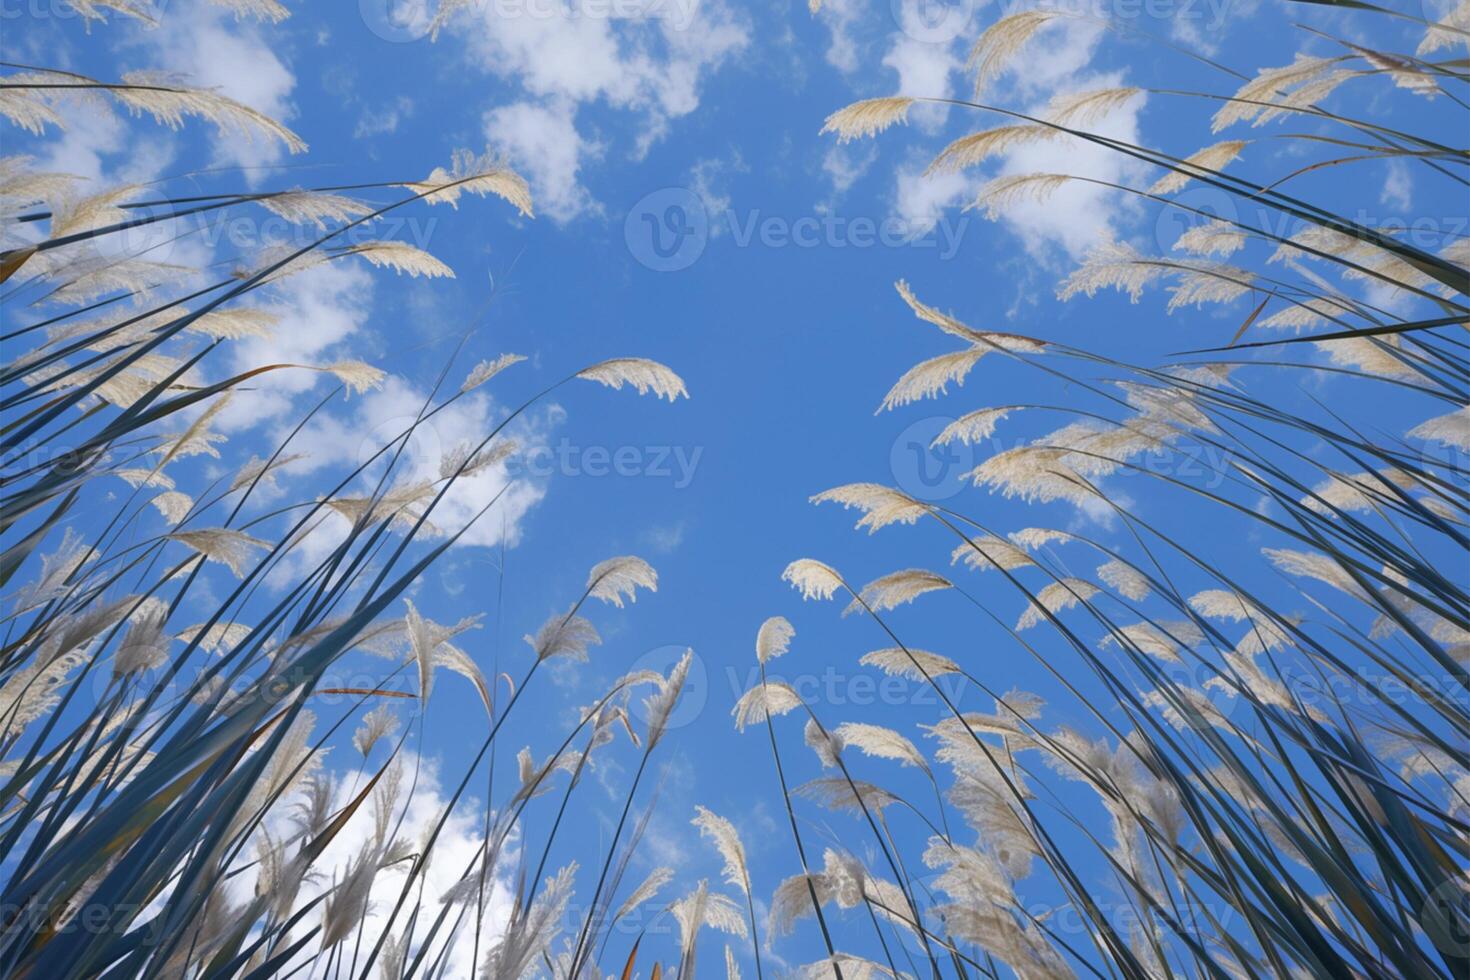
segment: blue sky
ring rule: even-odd
[[[877,692],[855,658],[887,642],[872,624],[802,604],[778,576],[793,557],[823,557],[859,583],[902,566],[944,567],[951,544],[933,528],[855,536],[850,515],[806,499],[835,484],[868,479],[980,514],[995,527],[1058,526],[1121,541],[1114,522],[1061,505],[1036,510],[959,485],[981,453],[917,457],[914,448],[972,406],[1036,400],[1039,380],[1015,366],[985,362],[951,398],[873,415],[887,389],[910,364],[948,349],[942,336],[914,320],[892,287],[903,278],[926,300],[974,325],[1033,334],[1153,364],[1180,350],[1226,343],[1253,303],[1166,315],[1156,294],[1135,305],[1113,292],[1063,305],[1053,289],[1089,248],[1109,235],[1161,251],[1184,229],[1177,221],[1101,188],[1071,189],[995,223],[962,208],[991,176],[1057,168],[1139,185],[1158,176],[1101,150],[1049,145],[1013,151],[966,175],[925,180],[920,171],[945,143],[994,119],[926,106],[877,140],[842,144],[818,133],[826,114],[860,97],[894,94],[966,96],[966,42],[998,15],[998,6],[845,0],[812,15],[798,2],[588,2],[576,18],[521,0],[470,8],[429,40],[429,12],[384,3],[290,4],[290,19],[263,25],[199,3],[171,0],[152,31],[119,18],[91,29],[53,9],[4,22],[6,58],[111,77],[134,67],[167,67],[281,119],[311,145],[297,156],[193,123],[176,133],[114,112],[76,109],[61,137],[6,136],[6,153],[30,152],[43,166],[102,181],[149,183],[176,194],[417,179],[462,147],[499,153],[530,181],[538,216],[525,221],[500,200],[408,208],[395,232],[451,265],[455,279],[427,281],[342,263],[286,281],[274,300],[288,319],[274,339],[240,345],[233,364],[361,358],[391,373],[383,390],[333,403],[301,439],[310,459],[283,474],[281,498],[318,493],[322,480],[412,414],[470,327],[449,379],[501,351],[527,355],[416,445],[426,464],[553,380],[606,356],[644,355],[674,367],[692,396],[671,404],[576,383],[537,405],[514,428],[531,453],[488,476],[449,509],[463,516],[512,479],[502,503],[414,589],[414,602],[440,622],[486,612],[485,628],[460,639],[480,664],[519,677],[530,661],[520,637],[579,595],[590,566],[615,554],[640,554],[659,570],[659,588],[626,609],[591,613],[605,640],[588,665],[539,677],[499,755],[506,772],[522,743],[545,757],[575,710],[633,664],[666,670],[686,646],[698,655],[679,730],[659,751],[666,770],[658,812],[630,878],[660,862],[681,867],[671,898],[701,877],[719,878],[718,858],[687,824],[698,802],[732,818],[745,836],[760,895],[796,869],[763,734],[733,732],[728,709],[750,680],[755,630],[767,615],[789,615],[798,634],[782,672],[805,675],[830,723],[880,713],[908,731],[939,709]],[[1232,92],[1237,82],[1154,43],[1077,20],[1047,30],[986,95],[1001,104],[1036,108],[1054,91],[1123,84]],[[1247,72],[1332,46],[1290,28],[1299,21],[1351,34],[1363,27],[1307,5],[1160,1],[1124,21]],[[1055,689],[1055,682],[987,623],[965,619],[955,596],[944,620],[905,610],[915,644],[966,658],[997,688]],[[299,372],[238,396],[221,419],[233,459],[266,450],[328,386],[319,376]],[[1208,101],[1149,94],[1099,123],[1100,132],[1185,154],[1211,142]],[[446,676],[415,745],[453,778],[483,734],[484,714],[470,685]],[[591,861],[630,774],[626,746],[607,756],[554,860]],[[1462,233],[1422,174],[1379,164],[1370,220],[1429,216],[1436,236]],[[210,262],[234,254],[218,224],[158,249],[155,258]],[[1253,175],[1280,175],[1298,165],[1295,151],[1258,130],[1241,166]],[[1109,491],[1167,521],[1185,510],[1135,479],[1118,478]],[[1242,562],[1260,546],[1233,523],[1192,530]],[[858,826],[811,809],[810,834],[852,841]],[[972,576],[964,582],[1009,621],[1022,605]],[[806,926],[776,950],[793,964],[813,957],[816,936]],[[1383,88],[1404,129],[1427,118],[1424,104]],[[1049,417],[1001,430],[999,448],[1048,430]],[[1419,406],[1383,405],[1384,425],[1418,420]],[[816,774],[787,719],[796,769]],[[1222,207],[1212,192],[1188,191],[1193,207]],[[1314,186],[1330,206],[1340,184],[1330,175]],[[1411,48],[1416,31],[1372,21]],[[270,229],[255,216],[233,230],[248,236]],[[1290,387],[1278,396],[1305,406],[1310,393]],[[345,739],[328,765],[353,765]]]

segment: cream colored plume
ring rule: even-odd
[[[908,569],[891,573],[874,580],[861,589],[859,595],[843,611],[843,616],[862,610],[865,606],[875,612],[886,611],[912,601],[924,593],[952,588],[953,584],[940,575],[924,569]]]
[[[864,100],[854,103],[829,115],[826,119],[820,132],[824,134],[830,132],[838,133],[839,143],[875,135],[895,124],[906,122],[907,114],[915,100],[901,95]]]
[[[345,223],[373,212],[372,208],[351,198],[336,194],[299,190],[270,194],[257,198],[255,202],[274,214],[293,224],[312,225],[319,231],[325,231],[329,223]]]
[[[1135,567],[1121,560],[1115,559],[1097,568],[1097,576],[1111,588],[1128,598],[1137,601],[1147,598],[1151,591],[1147,577]]]
[[[1470,406],[1427,420],[1407,432],[1409,438],[1435,442],[1462,450],[1470,450]]]
[[[770,718],[786,714],[802,705],[801,697],[788,684],[779,680],[767,680],[753,687],[740,697],[731,711],[737,730],[742,731],[749,725],[763,722]]]
[[[786,581],[799,590],[804,600],[813,598],[823,600],[831,599],[836,591],[844,587],[843,581],[836,571],[823,563],[813,559],[799,559],[790,563],[782,573],[782,580]]]
[[[982,211],[989,220],[998,220],[1008,209],[1024,201],[1039,204],[1045,203],[1051,195],[1073,179],[1070,175],[1047,173],[1031,173],[999,176],[982,187],[975,200],[966,206],[966,210],[974,209]]]
[[[1001,73],[1037,31],[1060,15],[1055,11],[1033,10],[1016,13],[999,19],[982,33],[969,52],[966,68],[975,72],[975,93],[977,98],[982,94],[987,84]]]
[[[503,198],[527,218],[533,216],[532,200],[528,184],[523,178],[488,154],[478,156],[467,149],[459,149],[454,152],[450,169],[436,167],[425,180],[401,185],[423,195],[422,200],[429,204],[446,203],[455,208],[462,193],[469,193],[481,196],[492,194]]]
[[[804,742],[813,750],[824,769],[837,767],[844,746],[841,739],[834,734],[823,729],[814,718],[809,718],[803,730]]]
[[[890,675],[920,681],[947,674],[961,674],[959,666],[947,657],[914,648],[893,647],[872,651],[862,656],[859,661],[862,665],[875,667]]]
[[[1097,595],[1100,591],[1098,587],[1085,580],[1074,578],[1066,578],[1042,588],[1017,622],[1015,629],[1019,631],[1032,627],[1047,618],[1046,613],[1054,614],[1068,609]]]
[[[407,274],[412,278],[454,278],[455,274],[450,267],[426,251],[403,242],[387,240],[364,243],[352,246],[342,254],[358,255],[376,267],[391,269],[401,274]]]
[[[1455,8],[1428,30],[1416,50],[1416,55],[1421,58],[1436,51],[1459,44],[1464,45],[1470,50],[1470,7],[1470,0],[1460,0]],[[1445,26],[1454,30],[1444,30]]]
[[[951,564],[963,560],[971,570],[982,571],[995,567],[1008,571],[1035,564],[1026,552],[1010,542],[990,535],[969,539],[954,548],[951,555]]]
[[[1145,654],[1167,662],[1182,663],[1181,650],[1204,643],[1204,633],[1193,622],[1169,620],[1156,623],[1141,622],[1116,630],[1122,639],[1110,634],[1101,641],[1100,646],[1106,647],[1114,643],[1127,642]]]
[[[758,631],[756,643],[756,653],[759,663],[764,664],[787,653],[790,641],[795,635],[794,629],[788,620],[777,615],[764,621]]]
[[[1014,352],[1041,351],[1046,347],[1045,342],[1013,333],[989,332],[976,330],[918,299],[905,280],[898,280],[895,284],[896,290],[918,319],[931,323],[944,332],[965,340],[976,346],[988,349],[999,349]]]
[[[1200,171],[1219,171],[1237,158],[1249,141],[1234,140],[1220,142],[1199,150],[1183,159],[1176,170],[1171,170],[1148,188],[1148,192],[1157,195],[1170,194],[1183,188]]]
[[[856,524],[857,529],[866,528],[870,534],[894,523],[912,524],[931,511],[930,506],[914,499],[896,489],[873,483],[855,483],[832,488],[812,496],[809,501],[816,504],[835,502],[842,504],[844,508],[856,508],[864,514]]]
[[[624,597],[630,602],[636,600],[636,590],[641,587],[653,592],[657,592],[657,573],[646,561],[635,556],[623,556],[609,559],[596,565],[589,574],[587,589],[590,596],[622,609]]]
[[[238,578],[243,578],[245,564],[252,559],[254,549],[270,549],[270,543],[233,529],[214,528],[190,531],[174,532],[164,536],[168,539],[178,541],[212,561],[223,564]]]
[[[690,822],[700,830],[701,836],[710,839],[720,854],[724,862],[722,873],[726,883],[738,888],[744,893],[749,894],[749,877],[744,847],[734,826],[729,820],[703,807],[696,805],[697,816]]]
[[[1212,130],[1217,132],[1238,121],[1257,120],[1269,107],[1259,104],[1280,102],[1288,97],[1288,93],[1317,80],[1344,58],[1317,58],[1298,53],[1291,64],[1277,68],[1260,69],[1255,77],[1237,90],[1232,100],[1225,103],[1215,114],[1212,120]]]
[[[380,739],[392,736],[399,726],[399,718],[391,706],[385,703],[367,713],[353,736],[353,745],[364,757],[368,756],[372,749]]]
[[[508,353],[492,359],[480,361],[471,371],[461,385],[460,392],[465,393],[488,381],[510,366],[526,360],[524,356]]]
[[[962,386],[968,373],[988,351],[980,346],[968,350],[952,352],[925,360],[906,371],[886,394],[877,412],[894,409],[927,398],[935,398],[947,394],[947,387],[950,381]]]
[[[1118,110],[1141,94],[1143,90],[1133,87],[1112,87],[1058,95],[1049,102],[1042,117],[1056,125],[1074,128],[1097,121]]]
[[[576,373],[576,377],[598,382],[616,390],[627,384],[635,388],[640,396],[652,390],[657,397],[667,398],[672,404],[679,396],[688,397],[684,382],[672,370],[655,361],[639,358],[614,358],[595,364]]]
[[[601,637],[591,622],[570,612],[555,614],[547,620],[534,636],[527,635],[523,638],[535,651],[538,661],[563,656],[575,662],[585,662],[588,658],[588,647],[601,643]]]
[[[1227,257],[1245,246],[1247,239],[1247,233],[1226,222],[1213,220],[1204,224],[1193,227],[1182,234],[1172,245],[1172,249],[1206,257],[1216,256]]]
[[[297,135],[279,123],[243,104],[212,91],[184,86],[173,76],[161,72],[137,71],[122,75],[123,86],[108,87],[109,93],[136,114],[147,113],[160,123],[178,130],[186,116],[197,116],[214,124],[223,131],[232,131],[249,138],[261,134],[281,142],[291,154],[304,152],[308,147]]]
[[[844,746],[854,746],[870,756],[896,761],[908,766],[918,767],[928,773],[929,764],[917,747],[908,739],[897,732],[885,727],[866,723],[848,722],[838,726],[835,733]]]
[[[1054,139],[1064,134],[1051,127],[1035,124],[1017,124],[1002,126],[964,136],[950,143],[929,165],[924,172],[924,177],[959,172],[978,165],[993,156],[1040,141]]]
[[[655,868],[627,898],[612,917],[611,922],[615,923],[639,906],[651,900],[674,876],[673,868],[661,866]]]
[[[986,408],[973,411],[948,424],[931,443],[931,448],[957,441],[967,445],[972,445],[987,439],[993,434],[998,423],[1006,418],[1016,407],[1004,407]]]

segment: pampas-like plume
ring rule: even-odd
[[[642,395],[652,390],[656,396],[666,398],[672,403],[680,396],[689,397],[684,382],[672,370],[655,361],[639,358],[614,358],[595,364],[576,373],[576,377],[598,382],[616,390],[621,389],[625,382],[635,388],[638,394]]]
[[[674,876],[674,870],[666,865],[654,868],[640,885],[632,892],[612,917],[611,922],[615,923],[639,906],[654,898],[657,894]]]
[[[651,753],[666,731],[669,718],[677,702],[686,680],[693,657],[693,650],[686,650],[657,691],[645,698],[644,705],[647,716],[647,732],[645,753]]]
[[[1247,239],[1247,233],[1228,223],[1216,219],[1204,224],[1190,228],[1173,243],[1172,249],[1207,257],[1214,256],[1227,257],[1245,246]]]
[[[1010,542],[990,535],[986,535],[968,540],[954,548],[951,557],[951,564],[963,560],[972,570],[983,571],[995,566],[1006,571],[1035,564],[1026,552]]]
[[[850,780],[845,776],[832,777],[820,777],[794,787],[792,792],[835,812],[852,811],[860,812],[865,806],[868,810],[879,810],[902,801],[900,797],[874,784],[858,780]]]
[[[1317,79],[1344,58],[1315,58],[1298,53],[1291,64],[1273,69],[1260,69],[1255,77],[1236,91],[1233,101],[1226,102],[1215,114],[1212,120],[1212,131],[1217,132],[1241,120],[1256,120],[1267,107],[1259,104],[1281,100],[1288,91]]]
[[[176,532],[165,535],[168,539],[178,541],[212,561],[223,564],[238,578],[243,578],[245,565],[251,559],[253,549],[267,549],[271,547],[269,542],[256,538],[237,530],[225,528],[215,528],[190,531]]]
[[[455,274],[449,266],[423,249],[396,240],[380,240],[355,245],[341,253],[360,256],[376,267],[389,268],[401,274],[406,273],[412,278],[454,278]]]
[[[470,193],[482,197],[492,193],[515,206],[526,218],[533,216],[532,200],[528,184],[522,177],[506,167],[489,154],[479,156],[464,148],[453,152],[451,168],[436,167],[424,181],[399,185],[425,195],[422,199],[428,204],[447,203],[455,208],[462,193]]]
[[[863,655],[858,662],[863,665],[875,667],[890,675],[920,681],[947,674],[961,674],[959,666],[947,657],[915,648],[894,647],[876,650]]]
[[[189,627],[177,634],[175,638],[184,643],[197,643],[198,648],[206,652],[213,652],[232,649],[251,635],[252,627],[238,623],[225,623],[221,622],[205,629],[204,623]]]
[[[956,173],[979,164],[991,157],[1031,143],[1056,138],[1064,134],[1053,128],[1037,124],[1016,124],[998,127],[964,136],[950,143],[929,165],[924,172],[925,177],[941,174]]]
[[[744,847],[734,826],[729,820],[701,806],[696,805],[697,816],[690,822],[700,830],[701,836],[709,838],[719,852],[724,862],[722,873],[726,883],[738,888],[744,893],[749,894],[749,876]]]
[[[929,764],[917,747],[908,739],[897,732],[885,727],[866,723],[849,722],[838,725],[835,734],[844,746],[855,746],[869,756],[897,761],[906,766],[913,766],[929,772]]]
[[[1409,438],[1436,442],[1462,450],[1470,450],[1470,408],[1462,408],[1453,412],[1430,419],[1409,430],[1407,434]]]
[[[1007,417],[1014,407],[996,407],[979,409],[968,413],[947,425],[935,438],[931,443],[931,448],[957,441],[967,445],[972,445],[990,437],[994,432],[998,423]]]
[[[1124,561],[1115,559],[1099,567],[1096,572],[1102,581],[1127,598],[1137,601],[1145,599],[1150,593],[1150,587],[1147,578],[1138,569]]]
[[[896,290],[918,319],[928,322],[938,327],[944,332],[968,341],[973,345],[987,350],[998,349],[1014,352],[1039,351],[1046,348],[1045,342],[1013,333],[987,332],[976,330],[918,299],[904,279],[894,283]]]
[[[783,617],[777,616],[765,620],[758,631],[756,643],[756,653],[759,663],[764,664],[785,654],[788,650],[789,644],[795,633],[794,629],[788,620]]]
[[[873,483],[855,483],[835,487],[810,497],[811,503],[839,502],[846,508],[858,508],[863,514],[855,528],[867,528],[870,534],[894,523],[912,524],[931,510],[930,506],[911,497],[896,489]]]
[[[529,910],[517,906],[504,933],[489,950],[482,965],[482,980],[519,980],[528,974],[545,955],[560,931],[574,886],[577,864],[573,862],[559,870],[555,877],[546,879],[542,890]]]
[[[806,723],[803,733],[805,742],[817,756],[823,768],[833,768],[837,766],[844,746],[841,740],[837,735],[822,728],[812,717]]]
[[[344,360],[310,369],[332,374],[352,393],[360,395],[380,387],[385,376],[382,370],[360,361],[352,360]]]
[[[1015,629],[1019,631],[1032,627],[1046,618],[1046,613],[1056,614],[1088,600],[1097,595],[1101,589],[1088,581],[1075,578],[1065,578],[1041,589],[1018,621]]]
[[[978,99],[987,83],[999,75],[1038,30],[1060,15],[1055,11],[1034,10],[1021,12],[1000,18],[981,34],[972,47],[967,60],[966,68],[975,72],[975,94]]]
[[[1159,195],[1170,194],[1183,188],[1196,175],[1190,170],[1219,171],[1237,158],[1249,141],[1234,140],[1220,142],[1204,148],[1188,156],[1178,165],[1179,169],[1171,170],[1147,189],[1148,193]]]
[[[637,588],[641,587],[653,592],[657,592],[657,573],[646,561],[635,556],[623,556],[610,559],[595,565],[589,575],[587,587],[589,597],[601,600],[622,609],[624,597],[630,602],[635,601]]]
[[[1163,661],[1174,663],[1182,662],[1180,651],[1204,642],[1204,633],[1198,626],[1189,621],[1166,620],[1157,623],[1141,622],[1117,630],[1122,640],[1111,633],[1101,641],[1100,646],[1104,647],[1125,641],[1144,653]]]
[[[865,605],[875,611],[886,611],[909,602],[928,592],[952,588],[953,584],[940,575],[924,569],[908,569],[891,573],[874,580],[861,589],[858,598],[854,598],[841,614],[845,616],[863,609]]]
[[[1091,297],[1101,288],[1115,288],[1127,293],[1131,302],[1137,303],[1141,297],[1143,289],[1165,272],[1164,267],[1156,263],[1151,263],[1133,247],[1124,243],[1109,241],[1096,246],[1087,254],[1082,265],[1067,277],[1057,292],[1058,299],[1070,300],[1080,293]]]
[[[988,220],[997,220],[1010,208],[1024,200],[1041,205],[1054,193],[1073,179],[1069,174],[1032,173],[997,177],[982,187],[975,200],[966,206],[965,210],[975,209],[983,211]]]
[[[782,580],[786,581],[799,590],[804,600],[811,599],[827,600],[832,598],[837,590],[845,586],[838,572],[818,560],[805,558],[792,561],[782,573]]]
[[[399,715],[386,703],[375,708],[364,716],[361,724],[353,735],[353,746],[366,758],[379,740],[392,735],[399,728]]]
[[[527,635],[523,638],[534,649],[538,662],[562,655],[575,662],[585,662],[588,658],[588,647],[601,643],[601,638],[591,621],[570,612],[555,614],[547,620],[534,636]]]
[[[1113,87],[1059,95],[1050,100],[1043,114],[1048,121],[1060,126],[1066,126],[1071,128],[1096,121],[1121,108],[1137,96],[1142,94],[1142,90],[1134,87]]]
[[[886,394],[878,411],[890,410],[927,398],[934,398],[947,394],[947,385],[952,381],[961,386],[969,372],[987,351],[979,346],[968,350],[952,352],[925,360],[906,371]]]
[[[102,86],[115,98],[136,114],[148,113],[158,122],[176,130],[181,128],[185,116],[197,116],[214,124],[223,131],[233,130],[249,139],[255,133],[261,133],[282,143],[291,154],[304,152],[308,147],[297,135],[279,123],[241,103],[214,92],[182,86],[176,77],[161,72],[140,71],[123,74],[123,86]]]
[[[481,360],[467,376],[460,389],[461,394],[467,392],[488,381],[510,366],[526,360],[525,356],[509,353],[505,353],[491,360]]]
[[[180,523],[188,516],[194,505],[194,499],[187,494],[177,491],[167,491],[152,497],[149,501],[169,524],[176,525]]]
[[[829,115],[826,119],[820,133],[834,132],[838,134],[839,142],[844,143],[853,139],[873,136],[895,124],[906,122],[908,112],[915,100],[901,95],[863,100],[852,104]]]
[[[801,706],[803,702],[793,688],[781,680],[766,680],[752,688],[739,698],[731,713],[737,730],[742,731],[749,725],[763,722],[768,718],[783,715]]]
[[[373,209],[363,203],[342,195],[298,189],[286,192],[265,195],[256,199],[256,203],[292,224],[311,224],[320,232],[325,232],[329,222],[345,223],[372,213]]]
[[[404,623],[411,658],[417,663],[419,674],[421,703],[427,706],[431,694],[435,667],[444,667],[462,675],[474,683],[481,696],[488,715],[494,718],[488,686],[480,669],[465,652],[448,641],[469,630],[480,628],[480,615],[465,618],[450,626],[433,622],[420,614],[411,600],[405,600],[407,611]]]
[[[1462,44],[1470,48],[1470,37],[1466,37],[1470,30],[1470,0],[1461,0],[1455,8],[1428,30],[1416,50],[1416,55],[1421,58],[1445,47]],[[1453,28],[1448,31],[1443,28]]]

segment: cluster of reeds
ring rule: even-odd
[[[808,600],[843,599],[876,647],[854,663],[932,691],[933,709],[874,709],[860,719],[804,698],[776,674],[795,632],[784,617],[765,622],[755,643],[762,679],[736,705],[736,725],[766,728],[797,858],[772,899],[766,941],[812,920],[804,945],[826,950],[802,975],[847,977],[1458,977],[1470,967],[1470,564],[1466,556],[1470,243],[1458,229],[1428,248],[1391,229],[1367,227],[1309,202],[1324,170],[1362,191],[1389,162],[1415,167],[1436,214],[1465,213],[1469,6],[1463,3],[1410,53],[1387,53],[1312,30],[1311,38],[1338,51],[1245,76],[1209,60],[1224,92],[1154,92],[1157,98],[1214,104],[1213,131],[1287,121],[1298,170],[1264,176],[1225,171],[1248,147],[1243,139],[1169,152],[1099,135],[1092,124],[1140,93],[1126,88],[1067,94],[1036,115],[981,102],[985,85],[1019,61],[1036,33],[1066,14],[1045,9],[1008,14],[983,31],[972,48],[975,100],[945,99],[951,111],[1000,121],[945,147],[931,169],[956,171],[1033,140],[1099,145],[1153,171],[1152,184],[1109,188],[1198,219],[1163,256],[1123,242],[1101,244],[1058,289],[1062,299],[1115,287],[1137,300],[1164,285],[1171,313],[1235,303],[1187,330],[1212,351],[1159,366],[1135,366],[1056,342],[1043,327],[1025,335],[972,326],[897,286],[911,313],[959,345],[908,370],[881,402],[887,410],[943,395],[978,365],[1021,378],[1034,398],[964,409],[934,441],[979,452],[969,483],[1028,505],[1027,527],[999,526],[1017,511],[975,492],[936,502],[874,482],[839,486],[812,498],[860,510],[863,531],[905,524],[929,555],[949,553],[951,569],[906,568],[858,585],[832,564],[801,558],[783,576]],[[1083,178],[1063,172],[1000,176],[969,205],[996,216]],[[825,128],[842,139],[872,136],[902,121],[918,100],[888,96],[834,112]],[[1411,133],[1366,108],[1386,85],[1433,106],[1434,133]],[[1270,222],[1203,213],[1173,195],[1195,186],[1212,187]],[[923,290],[970,304],[967,283],[934,283]],[[955,648],[921,649],[940,621]],[[1320,105],[1337,89],[1361,93],[1335,112]],[[1012,686],[1016,675],[1045,679],[1045,695]],[[984,454],[998,430],[1011,448]]]
[[[0,975],[19,977],[368,977],[600,975],[604,957],[631,964],[638,945],[619,924],[651,903],[677,923],[677,955],[692,977],[696,937],[706,923],[743,933],[745,921],[703,885],[674,903],[658,897],[672,874],[661,868],[635,888],[623,881],[651,810],[639,794],[689,667],[626,673],[586,708],[546,759],[520,749],[516,775],[494,779],[497,750],[513,753],[527,729],[515,706],[546,663],[585,660],[600,638],[588,605],[622,606],[658,580],[648,563],[628,555],[597,564],[577,599],[527,639],[528,649],[492,659],[473,635],[483,615],[444,625],[423,616],[409,590],[469,527],[435,521],[455,486],[502,465],[515,448],[507,428],[546,395],[577,379],[674,400],[686,393],[678,375],[654,361],[619,357],[570,372],[496,418],[478,439],[447,451],[427,478],[408,450],[418,431],[526,358],[508,354],[479,361],[457,385],[447,363],[416,415],[349,470],[294,478],[298,436],[328,406],[380,385],[383,372],[357,360],[228,369],[230,344],[271,334],[282,301],[279,282],[318,266],[357,259],[412,276],[452,276],[449,266],[420,248],[370,233],[393,210],[497,195],[530,217],[528,185],[491,157],[461,152],[426,178],[316,188],[175,195],[164,185],[97,188],[66,174],[38,172],[24,156],[0,160],[5,364],[0,369],[0,519],[4,638],[0,653]],[[194,117],[299,151],[305,144],[287,128],[224,96],[149,72],[111,81],[13,64],[0,80],[0,115],[43,138],[64,124],[69,103],[108,99],[173,128]],[[285,371],[319,371],[337,382],[266,456],[241,457],[215,425],[231,396]],[[486,719],[436,813],[414,811],[434,764],[411,747],[441,669],[465,677],[479,693]],[[563,819],[590,766],[614,752],[631,772],[619,821],[590,869],[552,859],[568,842]],[[159,262],[149,254],[196,231],[202,216],[253,209],[300,227],[301,240],[187,266]],[[279,21],[279,4],[234,2],[236,12]],[[138,16],[141,6],[78,4],[91,18],[101,7]],[[448,827],[474,847],[444,853]],[[491,519],[506,486],[476,516]],[[720,833],[720,819],[703,813],[700,824]]]

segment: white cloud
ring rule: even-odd
[[[960,206],[973,197],[980,183],[975,177],[964,173],[944,173],[927,177],[922,174],[926,163],[919,161],[898,169],[895,179],[894,212],[911,236],[919,236],[933,228],[945,214],[946,210]]]
[[[600,143],[576,129],[578,106],[597,103],[635,114],[638,124],[633,154],[640,156],[665,133],[671,121],[693,112],[699,106],[699,90],[704,77],[748,44],[748,27],[720,1],[706,0],[702,3],[659,7],[662,16],[641,17],[569,16],[546,13],[546,6],[530,4],[510,10],[487,4],[482,15],[460,18],[455,29],[466,38],[471,60],[483,70],[520,86],[527,98],[487,113],[487,134],[526,169],[528,178],[549,197],[547,213],[561,222],[595,209],[596,202],[579,180],[580,165]]]
[[[1413,178],[1407,165],[1400,159],[1389,162],[1388,170],[1379,199],[1381,203],[1395,209],[1402,214],[1406,214],[1412,206]]]
[[[564,99],[547,104],[521,102],[497,108],[485,114],[484,127],[486,136],[530,182],[537,212],[561,223],[598,207],[588,191],[578,180],[584,158],[601,156],[602,147],[586,142],[576,130],[574,105]]]
[[[348,352],[334,351],[337,345],[357,332],[368,319],[373,289],[373,277],[360,266],[334,260],[289,277],[272,288],[275,298],[257,304],[282,317],[270,337],[238,340],[231,347],[230,372],[237,373],[267,364],[322,364],[351,356]],[[287,369],[266,373],[251,380],[250,390],[237,392],[230,405],[219,417],[218,428],[227,431],[259,426],[281,417],[292,408],[294,397],[319,385],[323,376],[315,372]]]
[[[462,799],[445,822],[421,874],[422,893],[417,885],[393,923],[392,936],[404,933],[417,899],[421,901],[416,932],[420,939],[441,909],[440,900],[473,865],[482,842],[484,811],[476,801]],[[405,752],[396,771],[398,804],[391,817],[401,836],[418,845],[450,803],[434,761]],[[312,867],[319,875],[302,883],[295,906],[300,909],[342,880],[354,858],[374,840],[373,807],[363,805],[332,840]],[[361,925],[361,956],[365,958],[387,926],[388,918],[398,901],[410,861],[380,871],[371,885],[369,910]],[[492,940],[502,933],[511,915],[512,897],[508,875],[500,874],[488,879],[480,938],[481,958]],[[472,926],[453,934],[446,958],[445,975],[467,977],[478,975],[474,960],[475,932]],[[237,901],[253,896],[255,880],[254,847],[241,854],[242,872],[230,880]],[[282,801],[267,819],[267,828],[278,841],[291,833],[294,827],[286,818],[291,802]],[[333,813],[346,807],[360,788],[350,774],[337,780]],[[322,902],[298,923],[292,935],[299,937],[322,922]],[[306,963],[317,949],[309,943],[290,967]],[[343,942],[349,956],[357,948],[358,930],[353,930]],[[441,930],[433,948],[433,957],[442,949],[447,928]],[[466,924],[473,922],[474,908],[466,913]],[[414,765],[420,766],[415,781]]]
[[[833,199],[846,193],[871,167],[877,157],[877,146],[871,141],[841,143],[833,142],[823,156],[822,169],[831,181]]]
[[[216,6],[190,4],[172,6],[157,29],[140,34],[150,55],[150,67],[159,67],[185,76],[188,84],[214,89],[286,125],[296,113],[290,98],[295,86],[295,76],[272,49],[261,29],[253,21],[233,19]],[[214,162],[256,169],[279,161],[285,152],[281,144],[258,134],[250,137],[237,132],[219,133],[213,143]],[[247,171],[246,180],[253,182],[261,176]]]
[[[746,173],[750,170],[737,150],[732,150],[727,158],[712,157],[700,159],[691,167],[689,175],[689,187],[701,200],[709,217],[709,228],[711,236],[719,236],[730,224],[721,217],[732,209],[732,201],[727,184],[728,176],[733,173]]]

